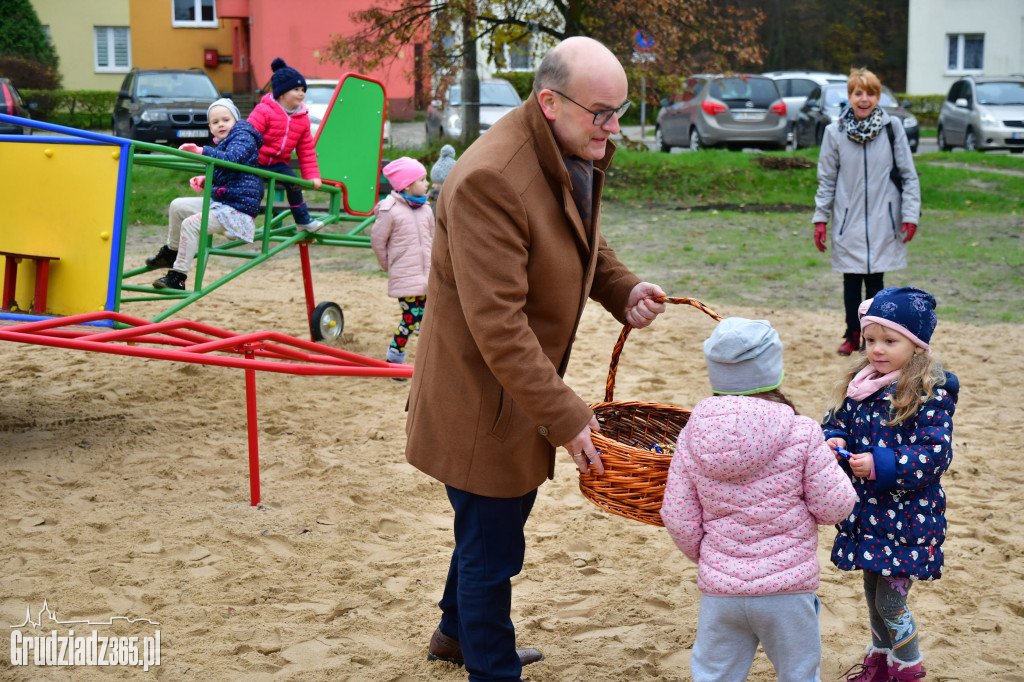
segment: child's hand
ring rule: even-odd
[[[205,181],[205,176],[199,175],[191,178],[189,182],[190,186],[194,191],[198,192],[202,192],[204,187]]]
[[[844,438],[838,437],[834,437],[827,440],[826,443],[836,456],[837,460],[841,457],[836,451],[836,448],[846,448],[846,442]]]
[[[310,182],[312,182],[313,186],[314,189],[318,189],[322,186],[322,182],[321,178],[317,177],[318,178],[312,178],[311,177]]]
[[[193,143],[185,143],[180,145],[178,149],[182,151],[185,151],[198,154],[204,153],[201,147]]]
[[[869,478],[873,468],[873,456],[871,452],[858,453],[852,454],[848,460],[852,473],[859,478]]]

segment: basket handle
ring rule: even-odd
[[[613,349],[606,386],[605,402],[612,402],[613,398],[614,386],[618,363],[625,342],[633,326],[627,323],[623,328]],[[721,316],[700,301],[688,297],[682,298],[665,296],[654,299],[659,302],[678,304],[687,304],[700,310],[716,321],[721,321]]]

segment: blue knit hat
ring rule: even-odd
[[[928,350],[930,339],[937,323],[936,302],[932,295],[922,290],[912,287],[884,288],[871,300],[866,312],[861,318],[861,329],[873,323],[892,329],[906,336],[917,345]]]
[[[288,66],[282,58],[275,58],[272,62],[271,66],[273,73],[271,77],[271,81],[273,97],[276,99],[288,91],[300,86],[305,89],[307,86],[305,79],[298,71],[293,68]]]
[[[703,345],[708,372],[713,392],[730,395],[748,395],[768,391],[779,387],[783,379],[783,347],[778,333],[767,320],[752,320],[731,316],[721,321]]]

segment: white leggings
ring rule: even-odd
[[[172,269],[187,275],[199,246],[199,237],[202,220],[203,197],[181,197],[173,200],[169,208],[169,227],[167,245],[171,250],[177,250],[178,254]],[[224,227],[212,212],[208,215],[207,234],[225,233]]]

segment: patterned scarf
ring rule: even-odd
[[[566,167],[569,172],[572,185],[572,194],[580,216],[585,226],[589,232],[592,214],[593,188],[593,162],[574,156],[563,157]]]
[[[865,144],[875,138],[883,128],[882,117],[882,109],[876,106],[864,120],[856,120],[853,107],[849,105],[840,116],[838,125],[840,133],[845,133],[851,141],[861,144]]]

